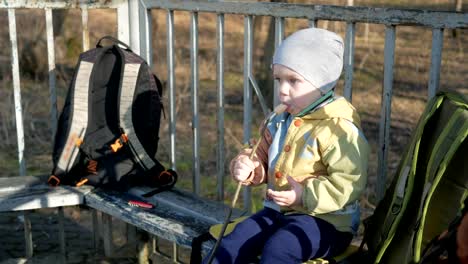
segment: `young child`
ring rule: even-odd
[[[246,149],[232,160],[230,167],[233,178],[245,185],[269,184],[263,209],[237,225],[233,232],[223,238],[212,263],[252,263],[261,255],[260,263],[300,263],[315,258],[327,258],[341,253],[350,243],[359,225],[359,198],[366,184],[369,147],[360,127],[360,119],[354,107],[345,98],[334,96],[334,88],[342,71],[343,61],[343,41],[338,35],[324,29],[308,28],[296,32],[284,40],[275,52],[272,65],[274,78],[279,83],[279,100],[288,107],[285,112],[276,116],[267,125],[260,144],[253,159],[249,158],[251,149]]]

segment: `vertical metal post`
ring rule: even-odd
[[[15,11],[14,9],[8,9],[10,39],[12,51],[12,70],[13,82],[14,94],[15,114],[16,120],[17,138],[18,150],[19,170],[19,174],[22,176],[26,175],[26,163],[24,157],[24,150],[25,146],[24,139],[24,130],[22,113],[21,94],[20,82],[19,65],[19,58],[17,42],[16,22]]]
[[[190,32],[191,52],[191,87],[192,109],[192,122],[193,144],[193,188],[193,192],[198,195],[200,194],[200,159],[199,155],[200,153],[199,148],[200,144],[199,125],[199,119],[198,98],[199,94],[198,57],[198,12],[192,12],[191,17],[191,28]]]
[[[143,44],[142,46],[141,44],[141,51],[151,69],[153,65],[153,60],[152,39],[152,20],[151,9],[147,9],[145,6],[144,8],[140,8],[140,14],[142,18],[143,25],[140,25],[145,29],[141,31],[141,40]]]
[[[318,23],[318,20],[314,19],[309,19],[308,22],[309,27],[313,28],[317,27]]]
[[[175,70],[174,47],[174,10],[167,10],[167,53],[168,75],[169,97],[169,118],[170,148],[170,155],[171,169],[176,170],[175,142],[176,136],[176,113],[175,108],[176,104],[175,97]]]
[[[391,107],[392,94],[394,61],[395,47],[395,43],[396,27],[393,25],[387,25],[386,29],[384,55],[384,75],[382,97],[381,108],[381,112],[379,132],[378,166],[377,183],[377,188],[376,192],[378,201],[380,201],[383,197],[385,190],[387,175],[387,160],[389,148],[390,138]]]
[[[429,78],[428,99],[434,97],[439,87],[440,78],[441,62],[442,57],[443,39],[443,29],[439,28],[432,29],[432,41],[431,58],[431,62]]]
[[[217,82],[217,201],[224,201],[224,169],[225,163],[224,140],[224,136],[225,132],[224,127],[224,14],[218,14],[217,17],[217,76],[216,74]]]
[[[243,143],[248,144],[251,137],[252,110],[252,90],[250,84],[250,76],[252,73],[252,61],[253,39],[253,16],[246,16],[244,19],[244,60],[243,79],[244,111],[243,115],[244,117],[243,126],[244,134]],[[244,188],[244,205],[246,210],[251,211],[251,188]]]
[[[274,44],[275,50],[278,48],[282,41],[284,37],[284,18],[282,17],[275,17],[275,40]],[[275,80],[274,84],[274,88],[273,105],[275,106],[279,104],[279,85]]]
[[[125,43],[131,44],[130,43],[130,21],[129,2],[131,1],[123,1],[118,4],[117,11],[118,36],[118,39]]]
[[[87,6],[83,6],[82,10],[81,8],[82,22],[82,30],[83,30],[82,34],[83,46],[83,50],[85,51],[89,50],[90,44],[89,34],[88,19],[88,10]]]
[[[17,40],[16,22],[15,9],[8,9],[8,14],[9,32],[11,47],[11,61],[13,82],[16,125],[17,137],[19,169],[19,176],[26,176],[26,163],[24,157],[24,150],[25,146],[24,139],[24,130],[22,112],[20,80],[19,67],[19,60]],[[33,245],[31,227],[31,223],[27,212],[24,212],[24,229],[25,235],[26,255],[28,258],[33,256]]]
[[[344,69],[345,75],[344,96],[348,101],[352,102],[352,92],[353,70],[354,63],[355,41],[355,23],[347,23],[346,32],[345,46],[344,57]]]
[[[54,141],[55,135],[57,128],[57,106],[56,83],[55,60],[54,31],[53,30],[53,10],[49,8],[45,9],[46,19],[47,48],[48,58],[49,82],[49,90],[51,105],[50,111],[51,121],[51,130],[52,142]],[[66,259],[66,240],[64,224],[64,217],[63,208],[59,206],[57,215],[58,221],[58,227],[60,248],[60,252],[62,256],[62,260],[65,261]]]
[[[56,84],[56,80],[55,57],[54,35],[53,28],[53,18],[51,9],[46,9],[46,22],[47,44],[48,61],[49,79],[49,92],[51,104],[50,110],[51,128],[51,135],[52,143],[54,139],[57,127],[57,105]]]
[[[132,0],[134,1],[128,1],[128,10],[130,33],[130,45],[133,51],[138,54],[147,61],[150,66],[152,64],[151,51],[151,14],[142,1]]]
[[[129,12],[128,16],[129,16],[130,39],[129,45],[135,53],[143,57],[144,57],[141,51],[143,51],[142,46],[145,44],[144,41],[141,41],[140,36],[145,34],[140,32],[144,30],[142,26],[142,19],[140,16],[140,1],[132,1],[128,1]]]

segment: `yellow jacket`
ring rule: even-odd
[[[343,98],[338,98],[333,101],[301,117],[297,117],[284,113],[274,118],[268,125],[261,144],[256,153],[263,165],[265,172],[254,175],[253,184],[268,183],[269,187],[276,190],[290,190],[286,177],[288,175],[304,185],[302,205],[291,208],[282,206],[280,210],[286,213],[306,213],[325,220],[332,223],[339,231],[356,232],[359,222],[359,205],[358,201],[366,185],[369,150],[368,142],[362,132],[359,117],[354,107]]]

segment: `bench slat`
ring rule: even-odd
[[[132,189],[127,193],[123,193],[107,190],[97,189],[87,194],[85,198],[85,204],[95,209],[103,212],[133,225],[161,238],[173,241],[182,246],[190,247],[193,239],[207,232],[210,226],[216,223],[221,223],[224,219],[224,213],[227,212],[227,206],[221,203],[205,200],[183,191],[175,189],[170,191],[165,191],[147,199],[142,199],[140,195],[152,190],[148,188],[141,187]],[[153,209],[144,209],[128,205],[128,200],[144,200],[155,205]],[[204,252],[211,247],[212,242],[208,242],[203,245]],[[242,212],[236,209],[233,213],[234,217],[240,216]]]
[[[85,186],[78,188],[67,186],[51,187],[46,184],[46,176],[18,176],[16,177],[0,178],[0,212],[13,211],[27,210],[43,208],[51,208],[56,207],[78,205],[84,203],[84,195],[94,189],[90,186]]]

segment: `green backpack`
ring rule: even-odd
[[[468,130],[468,99],[459,93],[445,91],[439,93],[429,101],[419,121],[408,148],[403,156],[396,174],[384,196],[372,215],[364,221],[365,233],[363,241],[367,246],[367,259],[373,263],[419,263],[425,248],[431,241],[445,230],[461,211],[465,199],[468,195],[468,142],[467,138]]]

